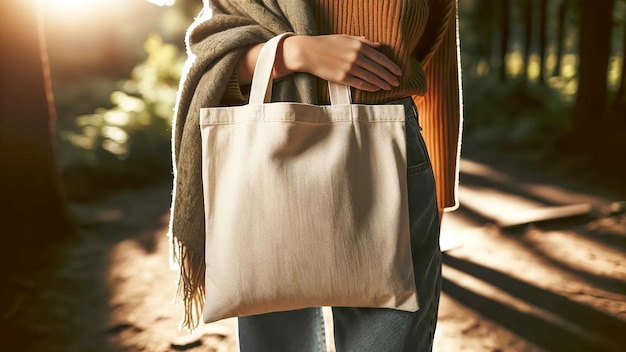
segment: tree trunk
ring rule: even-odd
[[[0,13],[0,71],[1,75],[0,86],[0,171],[0,194],[2,210],[2,237],[3,241],[0,265],[6,268],[4,261],[12,262],[11,268],[15,268],[15,261],[24,253],[31,260],[36,258],[35,249],[43,248],[45,244],[70,236],[70,226],[66,216],[56,161],[54,146],[55,115],[50,84],[42,21],[35,0],[4,0]]]
[[[607,87],[607,81],[608,65],[610,54],[612,27],[612,14],[615,0],[580,0],[580,13],[581,17],[579,55],[580,60],[579,73],[579,86],[574,111],[574,134],[587,135],[599,132],[606,127]]]
[[[567,14],[567,12],[570,0],[563,0],[559,6],[558,15],[557,33],[556,44],[556,64],[553,70],[552,75],[554,77],[561,75],[562,67],[562,63],[564,52],[565,33],[565,25]]]
[[[614,103],[614,107],[616,111],[623,112],[622,119],[625,124],[626,122],[626,22],[624,25],[622,56],[621,77],[619,87],[615,99]]]
[[[477,64],[484,60],[487,62],[490,70],[492,69],[493,53],[492,54],[493,46],[494,13],[492,0],[478,0],[473,9],[472,29],[473,29],[479,39],[476,42],[476,49],[477,57],[474,62]]]
[[[499,71],[498,75],[501,82],[506,81],[507,73],[507,66],[506,57],[508,52],[510,31],[510,0],[500,0],[500,35],[501,33],[500,42],[500,51],[499,56],[500,62]]]
[[[546,58],[547,36],[547,0],[540,0],[540,15],[539,38],[539,60],[540,58],[539,67],[539,84],[545,84],[545,64]]]
[[[524,40],[523,45],[524,65],[523,78],[526,83],[529,79],[528,74],[528,69],[530,61],[531,51],[532,38],[533,16],[532,17],[533,5],[532,7],[533,0],[523,0],[523,9],[522,9],[524,21]]]

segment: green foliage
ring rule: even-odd
[[[73,130],[60,131],[60,160],[68,194],[71,199],[84,200],[97,196],[111,189],[144,184],[170,176],[171,166],[170,140],[171,136],[171,122],[177,87],[185,57],[176,46],[163,43],[159,35],[151,35],[144,45],[148,57],[133,69],[131,79],[119,82],[120,90],[111,93],[112,109],[99,108],[92,114],[77,117]]]
[[[491,77],[468,78],[464,83],[465,129],[465,140],[471,143],[521,150],[537,150],[549,147],[568,131],[571,125],[571,103],[567,101],[565,96],[556,89],[537,84],[527,83],[521,79],[513,80],[503,84]]]

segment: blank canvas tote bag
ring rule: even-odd
[[[225,318],[319,306],[377,307],[413,311],[418,309],[410,248],[406,175],[406,154],[403,107],[399,105],[351,105],[349,87],[330,83],[331,106],[320,106],[295,103],[271,102],[271,74],[277,46],[284,34],[269,40],[262,49],[254,72],[249,105],[201,109],[202,161],[206,224],[206,297],[202,316],[207,323]]]

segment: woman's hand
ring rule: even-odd
[[[373,92],[381,89],[388,90],[399,84],[397,77],[401,75],[400,68],[386,56],[376,49],[382,44],[374,42],[362,37],[343,35],[325,35],[321,36],[297,36],[287,37],[283,43],[283,62],[277,62],[275,69],[279,75],[284,67],[286,72],[307,72],[326,80],[349,85],[361,90]]]
[[[293,72],[307,72],[326,80],[349,85],[361,90],[373,92],[383,89],[388,90],[399,84],[397,77],[402,74],[399,68],[393,61],[376,49],[381,45],[362,37],[343,35],[324,35],[320,36],[292,36],[285,38],[279,48],[274,68],[274,78],[278,78]],[[263,43],[250,48],[239,67],[239,79],[241,84],[249,84],[258,54]]]

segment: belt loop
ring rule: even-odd
[[[412,111],[414,117],[420,130],[422,130],[422,128],[419,122],[419,112],[415,103],[411,96],[404,99],[406,99],[409,101],[406,103],[410,104],[410,107]]]

